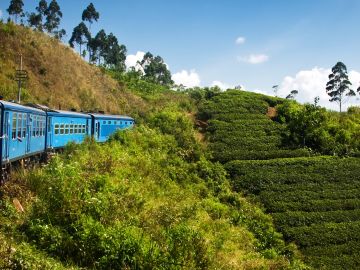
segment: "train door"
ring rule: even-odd
[[[96,124],[95,132],[95,136],[98,140],[100,137],[100,121],[97,121]]]
[[[52,148],[53,144],[53,140],[52,127],[52,117],[48,117],[47,130],[47,146],[48,148]]]
[[[10,139],[10,121],[9,112],[6,112],[5,115],[5,119],[4,124],[5,122],[4,133],[4,137],[3,135],[4,141],[4,159],[8,159],[9,158],[10,144],[9,145]]]
[[[26,154],[30,152],[31,150],[31,137],[32,139],[31,134],[32,134],[31,131],[32,124],[31,119],[32,117],[30,113],[29,113],[25,115],[27,116],[26,123],[26,135],[25,133],[26,139]]]

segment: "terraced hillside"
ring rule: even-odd
[[[256,195],[272,215],[278,230],[282,232],[287,241],[294,241],[305,256],[307,262],[317,269],[358,269],[360,261],[360,158],[345,158],[317,157],[313,158],[279,159],[264,161],[235,161],[227,163],[227,169],[231,174],[235,188],[247,193]]]
[[[233,189],[246,195],[261,203],[267,212],[271,214],[277,228],[284,236],[286,241],[296,243],[305,258],[305,262],[317,269],[359,269],[360,258],[360,158],[347,158],[315,156],[311,157],[306,149],[290,149],[286,144],[289,133],[286,123],[281,124],[267,117],[268,107],[283,103],[283,100],[247,92],[233,90],[218,94],[204,101],[199,111],[199,119],[207,121],[206,135],[209,139],[209,147],[212,151],[215,160],[225,163],[225,167],[229,173]],[[353,128],[359,128],[354,120]],[[343,115],[341,121],[346,122]],[[335,117],[333,112],[330,117]]]
[[[309,156],[308,152],[303,149],[290,149],[282,142],[282,135],[285,131],[285,126],[273,121],[267,115],[268,109],[283,101],[283,100],[262,95],[241,91],[231,90],[214,97],[202,105],[199,110],[199,119],[208,121],[207,136],[215,159],[223,163],[233,160],[247,160],[268,159],[284,157]]]

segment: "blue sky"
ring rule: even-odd
[[[280,85],[279,95],[285,95],[294,88],[298,88],[300,101],[312,101],[315,96],[319,95],[324,105],[330,107],[324,89],[329,69],[338,61],[342,61],[347,65],[355,89],[360,84],[360,57],[359,52],[360,36],[358,32],[358,17],[360,13],[360,0],[224,0],[220,1],[192,0],[171,1],[167,0],[129,0],[113,1],[94,0],[94,5],[100,13],[100,20],[91,27],[94,34],[103,27],[108,33],[112,32],[118,37],[119,41],[127,46],[129,56],[148,51],[163,57],[178,81],[193,85],[209,86],[215,83],[224,87],[238,85],[243,85],[246,89],[271,94],[271,88],[275,83]],[[66,29],[69,38],[73,29],[81,20],[82,10],[91,2],[86,0],[58,0],[63,13],[62,27]],[[37,1],[24,0],[25,10],[34,11]],[[0,7],[5,18],[9,0],[1,0]],[[241,42],[235,43],[239,36]],[[360,102],[354,99],[355,104]]]

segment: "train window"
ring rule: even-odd
[[[43,125],[42,121],[42,117],[40,116],[37,118],[39,119],[38,122],[38,136],[42,136],[42,125]]]
[[[82,127],[82,133],[85,134],[86,128],[85,129],[85,124],[83,124]]]
[[[103,121],[103,124],[106,124],[106,121]]]
[[[111,121],[108,121],[109,126],[111,123]]]
[[[78,124],[75,124],[74,127],[74,133],[77,134],[78,134]]]
[[[74,133],[74,124],[70,124],[70,128],[69,133],[72,134]]]
[[[120,122],[121,126],[123,124],[121,120]]]
[[[21,131],[22,113],[18,113],[17,124],[17,135],[15,135],[19,138],[21,138]]]
[[[65,126],[65,132],[63,133],[68,134],[69,134],[69,126],[67,123]]]
[[[117,121],[114,121],[114,125],[117,125]]]
[[[39,136],[40,126],[40,121],[39,116],[36,116],[36,136]]]
[[[55,129],[54,127],[55,133],[55,135],[59,134],[59,124],[55,124]]]
[[[17,117],[17,113],[13,113],[12,124],[12,139],[15,139],[16,137],[16,131]]]
[[[64,124],[61,124],[60,127],[60,134],[64,134]]]
[[[32,121],[32,136],[35,137],[36,135],[36,116],[33,116]]]
[[[26,131],[27,125],[26,127],[27,114],[23,114],[22,123],[22,137],[25,138],[26,136]]]
[[[46,124],[46,120],[44,116],[42,117],[43,121],[42,119],[43,124],[42,135],[45,136],[46,127],[45,122]]]

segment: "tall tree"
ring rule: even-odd
[[[88,48],[90,56],[90,62],[94,62],[98,61],[99,66],[101,64],[101,60],[104,59],[105,55],[107,36],[104,30],[102,29],[97,33],[95,37],[90,39],[88,43]]]
[[[43,20],[46,16],[48,11],[48,5],[46,0],[40,0],[38,6],[36,7],[37,13],[32,12],[29,16],[28,21],[30,27],[34,27],[38,30],[42,32],[44,27]]]
[[[72,35],[69,41],[70,46],[73,48],[74,48],[74,43],[79,44],[80,50],[80,55],[84,54],[83,53],[82,49],[82,45],[87,44],[88,42],[91,38],[91,36],[86,25],[82,22],[80,24],[73,29]]]
[[[45,29],[50,33],[55,33],[54,30],[58,29],[59,25],[60,25],[60,21],[62,17],[62,13],[58,4],[56,0],[52,0],[49,5],[46,11],[45,10],[46,20],[44,26]]]
[[[23,7],[24,5],[22,0],[11,0],[10,3],[9,7],[8,7],[7,11],[11,17],[11,15],[14,15],[15,17],[15,22],[17,23],[18,16],[22,17],[24,16]]]
[[[339,104],[340,112],[342,111],[342,104],[347,101],[346,100],[347,97],[356,96],[355,92],[349,87],[352,85],[348,78],[347,69],[345,64],[341,62],[338,62],[332,69],[331,75],[330,73],[329,76],[329,80],[326,85],[326,91],[327,93],[330,97],[329,101],[332,102],[336,102]]]
[[[84,21],[88,21],[89,23],[89,31],[91,31],[91,26],[93,22],[94,21],[98,21],[99,17],[99,12],[97,12],[93,4],[94,3],[90,3],[84,11],[83,10],[82,16],[82,20]]]
[[[120,71],[124,71],[125,70],[125,66],[126,54],[127,50],[125,46],[121,44],[118,43],[118,39],[112,34],[114,33],[111,33],[107,36],[105,45],[104,56],[105,64],[109,67]]]
[[[144,74],[144,78],[157,83],[165,85],[169,85],[173,84],[173,82],[171,78],[171,74],[166,65],[163,59],[159,56],[154,57],[150,52],[147,52],[139,63],[141,66],[143,70]]]

